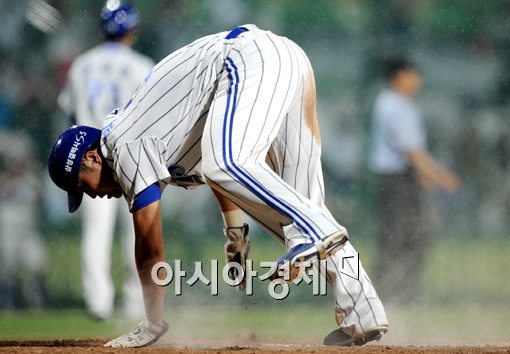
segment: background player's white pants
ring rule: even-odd
[[[85,299],[89,312],[101,318],[109,318],[113,312],[114,304],[114,287],[111,275],[112,244],[116,222],[116,217],[119,211],[121,216],[120,229],[122,240],[122,255],[125,262],[122,268],[127,270],[123,288],[123,306],[124,314],[130,318],[141,319],[144,315],[143,298],[135,266],[134,255],[134,231],[130,213],[127,209],[123,200],[116,199],[98,198],[94,200],[85,195],[82,206],[83,231],[82,246],[82,281]]]
[[[278,240],[289,248],[297,244],[324,237],[343,228],[336,221],[324,205],[323,182],[320,160],[320,138],[316,122],[315,97],[315,85],[310,64],[301,49],[290,40],[259,31],[249,32],[236,40],[226,60],[226,68],[220,79],[218,88],[211,107],[202,140],[203,172],[209,185],[227,196],[256,220]],[[343,250],[327,261],[327,279],[333,287],[335,295],[335,316],[342,329],[352,335],[361,335],[367,330],[388,325],[382,304],[361,265],[358,280],[340,273],[342,255],[356,253],[351,244],[347,243]]]

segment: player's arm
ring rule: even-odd
[[[224,246],[225,263],[234,262],[240,264],[243,269],[246,269],[246,261],[250,247],[250,240],[248,234],[249,230],[248,225],[244,223],[244,218],[242,210],[235,204],[213,188],[212,190],[216,198],[222,214],[224,223],[224,234],[227,240]],[[239,275],[235,268],[230,268],[228,274],[230,279],[235,280],[237,279]],[[237,288],[242,291],[245,287],[245,277],[243,277],[241,282]]]
[[[389,131],[392,137],[393,142],[405,153],[408,163],[415,169],[422,184],[426,189],[430,189],[435,186],[439,187],[452,194],[457,191],[459,185],[459,181],[456,175],[443,166],[432,157],[426,149],[424,129],[419,116],[415,110],[411,110],[405,107],[401,107],[390,112],[394,117],[398,117],[401,119],[392,119],[389,123]]]
[[[423,185],[427,188],[434,186],[438,186],[450,193],[456,192],[459,187],[459,180],[457,176],[439,163],[426,151],[419,149],[406,152],[407,158],[412,167],[416,170]]]
[[[142,288],[146,314],[147,318],[128,333],[112,340],[105,344],[106,347],[143,347],[151,344],[157,341],[168,329],[168,324],[163,321],[164,297],[164,288],[157,285],[151,280],[151,272],[153,265],[164,259],[164,252],[162,232],[161,211],[161,205],[159,199],[132,213],[135,230],[135,256],[138,273]]]
[[[158,262],[164,261],[164,246],[162,233],[161,210],[161,204],[159,200],[136,211],[132,214],[135,232],[135,257],[137,269],[142,288],[147,319],[157,323],[162,323],[163,318],[164,296],[164,288],[159,286],[151,280],[151,271],[154,265]]]
[[[164,287],[159,286],[152,280],[151,273],[152,269],[155,264],[164,260],[164,247],[162,230],[160,194],[159,185],[155,183],[136,196],[131,210],[132,214],[135,232],[135,261],[142,289],[146,315],[146,320],[141,323],[132,331],[105,344],[108,347],[143,347],[151,344],[158,340],[168,329],[168,324],[163,321],[164,303]],[[167,274],[159,274],[159,278],[164,278]]]
[[[138,155],[138,159],[135,165],[129,155],[129,146],[125,145],[115,150],[115,175],[119,176],[119,186],[127,197],[129,203],[135,230],[135,261],[144,299],[145,310],[147,319],[157,324],[162,322],[163,314],[164,289],[152,281],[151,274],[152,269],[155,264],[164,260],[164,250],[162,230],[161,211],[160,201],[161,197],[161,190],[156,176],[150,176],[148,171],[145,179],[139,175],[139,167],[153,164],[149,155]],[[143,145],[143,141],[132,142],[133,149],[148,151]],[[155,181],[149,185],[145,183],[150,180]],[[133,189],[136,194],[132,197]],[[159,278],[164,278],[162,273]]]
[[[232,220],[232,222],[236,222],[236,221],[240,222],[241,225],[229,225],[232,226],[242,226],[243,222],[242,210],[235,204],[216,190],[215,189],[211,189],[219,205],[221,212],[224,213],[232,212],[239,213],[240,220]]]

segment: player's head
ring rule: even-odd
[[[421,76],[415,64],[406,58],[400,57],[395,57],[385,61],[384,66],[384,74],[387,81],[397,90],[407,95],[412,96],[418,91],[421,85]]]
[[[101,11],[101,26],[103,34],[107,40],[115,41],[122,38],[133,31],[139,25],[139,16],[135,7],[120,0],[107,0]]]
[[[53,182],[60,188],[68,192],[68,206],[71,213],[77,210],[81,203],[84,192],[93,198],[97,196],[120,197],[122,194],[119,187],[114,180],[110,170],[104,162],[98,149],[101,135],[101,130],[86,126],[74,126],[62,132],[55,142],[50,152],[48,160],[48,166],[49,174]]]

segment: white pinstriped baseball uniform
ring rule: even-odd
[[[65,86],[59,97],[58,102],[63,111],[70,116],[75,116],[75,123],[101,128],[105,118],[111,111],[127,102],[145,76],[152,68],[154,64],[151,59],[136,52],[128,46],[118,42],[105,42],[78,56],[71,66]],[[114,288],[110,273],[110,262],[116,215],[120,205],[118,200],[102,198],[92,202],[92,198],[84,197],[82,215],[83,223],[82,254],[82,282],[89,311],[100,318],[108,318],[113,310]],[[124,247],[123,254],[129,269],[129,277],[124,284],[124,307],[126,314],[132,317],[140,317],[143,313],[143,304],[141,291],[135,267],[132,246],[134,242],[134,232],[131,218],[125,208],[121,208]],[[96,223],[99,218],[102,223]]]
[[[156,182],[162,190],[167,184],[194,186],[203,181],[229,198],[261,224],[271,234],[289,248],[297,244],[323,238],[343,228],[334,219],[324,204],[323,183],[320,159],[320,138],[315,109],[315,85],[312,68],[304,52],[290,40],[259,29],[252,25],[245,25],[246,32],[236,30],[203,37],[171,54],[156,65],[153,72],[147,77],[125,109],[109,116],[103,128],[102,152],[112,167],[125,196],[131,208],[136,196]],[[338,322],[345,331],[352,334],[359,334],[373,328],[388,325],[382,305],[365,272],[361,267],[359,281],[339,273],[342,253],[354,251],[348,242],[344,248],[328,260],[328,279],[334,288]]]

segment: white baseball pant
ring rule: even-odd
[[[121,214],[120,230],[122,237],[122,253],[127,271],[127,277],[124,282],[123,289],[123,312],[128,317],[138,319],[143,318],[144,312],[142,293],[135,266],[134,253],[134,230],[131,215],[123,200],[117,199],[97,198],[93,200],[85,195],[82,206],[83,233],[82,242],[82,280],[85,302],[90,313],[101,318],[110,318],[114,308],[114,287],[111,275],[111,266],[112,248],[117,212]]]
[[[316,108],[315,85],[312,68],[303,50],[290,40],[262,31],[248,31],[236,40],[225,62],[225,69],[221,76],[204,131],[202,140],[203,172],[208,184],[230,199],[250,215],[276,239],[290,248],[300,243],[309,242],[325,237],[344,228],[333,217],[324,204],[324,193],[322,172],[320,160],[320,136],[316,119]],[[339,272],[342,256],[356,252],[348,241],[343,249],[327,260],[327,279],[334,289],[335,305],[335,317],[340,327],[349,334],[358,336],[371,329],[388,325],[384,309],[366,273],[360,264],[358,280]]]

